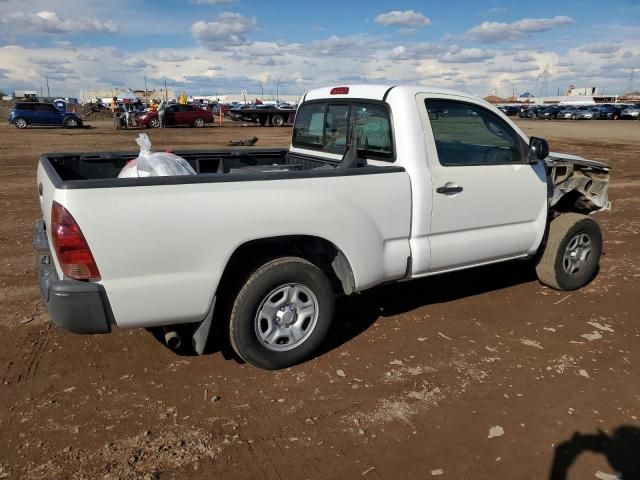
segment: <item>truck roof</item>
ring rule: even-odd
[[[391,90],[400,90],[405,94],[412,96],[419,93],[449,95],[477,100],[479,98],[469,94],[453,90],[437,88],[426,86],[418,86],[383,84],[376,85],[372,84],[362,85],[364,84],[348,85],[343,84],[310,90],[305,93],[302,100],[305,101],[330,98],[355,98],[375,100],[383,100]],[[348,89],[348,93],[331,94],[332,89]]]

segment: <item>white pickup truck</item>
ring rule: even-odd
[[[596,275],[602,248],[601,228],[588,214],[607,208],[608,165],[574,156],[550,154],[545,140],[528,137],[500,111],[483,101],[462,93],[423,87],[354,85],[311,90],[300,99],[290,149],[248,149],[175,152],[189,162],[198,175],[118,179],[118,173],[135,153],[59,153],[42,155],[36,179],[43,218],[37,222],[33,243],[38,253],[40,286],[54,324],[78,333],[107,333],[113,324],[122,328],[163,326],[169,339],[190,336],[196,352],[202,353],[213,322],[228,336],[231,346],[242,359],[256,366],[275,370],[306,360],[322,342],[332,321],[335,295],[353,294],[387,282],[404,281],[514,259],[534,259],[521,265],[535,267],[541,283],[560,290],[580,289]]]

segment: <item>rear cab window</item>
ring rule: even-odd
[[[325,101],[304,103],[297,111],[293,132],[292,143],[294,147],[341,155],[345,153],[346,148],[350,141],[353,127],[357,138],[357,149],[369,159],[393,162],[395,158],[389,108],[381,102],[373,102],[353,100],[329,102]]]

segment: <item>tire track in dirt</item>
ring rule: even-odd
[[[49,341],[48,333],[40,331],[35,341],[28,337],[23,341],[21,346],[18,350],[24,352],[21,358],[15,361],[9,360],[5,371],[0,379],[0,382],[6,385],[20,384],[28,381],[34,378],[37,372],[40,363],[48,347]]]

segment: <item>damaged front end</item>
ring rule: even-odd
[[[551,152],[545,160],[548,168],[549,182],[549,208],[559,211],[576,211],[582,213],[589,213],[597,211],[609,210],[611,206],[607,194],[610,172],[610,167],[605,163],[589,160],[576,156]]]

